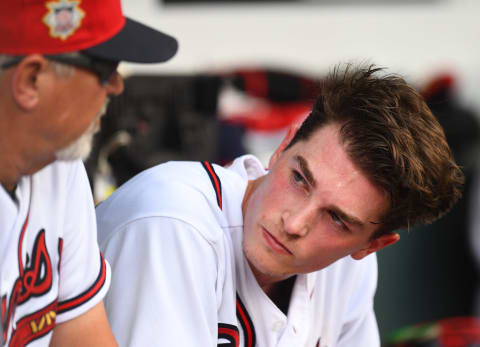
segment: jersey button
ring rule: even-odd
[[[280,321],[276,321],[272,326],[272,329],[274,332],[278,332],[283,329],[284,325],[284,322],[279,320]]]

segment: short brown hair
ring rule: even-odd
[[[306,119],[287,148],[299,141],[308,139],[315,131],[327,124],[336,123],[341,124],[340,137],[351,159],[374,184],[382,188],[389,196],[390,208],[381,221],[381,225],[371,238],[402,228],[431,223],[449,211],[461,195],[460,189],[464,181],[464,175],[454,160],[442,128],[420,94],[401,77],[393,74],[379,76],[379,72],[384,70],[373,65],[356,67],[351,64],[337,66],[321,83],[319,95],[311,113]]]

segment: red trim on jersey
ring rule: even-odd
[[[219,323],[218,326],[218,338],[220,339],[221,338],[226,339],[231,343],[227,345],[223,344],[220,346],[224,347],[239,347],[240,340],[239,339],[239,332],[237,327],[236,326],[224,323]]]
[[[83,304],[89,300],[97,294],[103,286],[105,282],[106,278],[106,264],[102,253],[100,251],[100,263],[101,265],[99,274],[96,280],[89,289],[88,289],[83,293],[74,298],[61,302],[59,302],[58,307],[56,312],[60,314],[73,309]]]
[[[30,210],[28,210],[26,218],[21,230],[18,247],[18,256],[19,272],[20,276],[18,277],[23,277],[24,273],[24,271],[22,259],[22,245],[25,232],[28,225],[29,218],[29,214]]]
[[[237,293],[236,309],[237,313],[237,317],[239,320],[243,329],[245,340],[245,347],[254,347],[255,345],[256,339],[254,327],[249,315],[245,307],[241,301],[239,296]]]
[[[9,343],[9,347],[24,347],[34,340],[46,335],[54,328],[55,324],[56,316],[55,312],[57,304],[57,299],[39,311],[38,311],[28,315],[16,322],[16,328],[12,333],[11,339]]]
[[[22,259],[22,246],[23,240],[27,226],[28,226],[30,210],[33,192],[33,180],[34,179],[30,178],[30,191],[29,204],[26,218],[22,227],[22,229],[20,235],[18,247],[18,256],[19,272],[20,276],[18,277],[23,277],[24,275],[24,271]]]
[[[222,193],[221,184],[220,180],[213,167],[211,163],[210,163],[206,161],[202,162],[202,164],[203,168],[204,167],[208,174],[214,188],[216,195],[218,205],[221,210],[222,210]]]

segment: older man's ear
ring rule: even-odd
[[[16,67],[12,73],[12,77],[10,81],[10,85],[13,97],[18,107],[25,111],[29,111],[35,108],[39,102],[40,94],[40,88],[43,81],[40,77],[42,72],[46,71],[49,62],[42,56],[37,54],[26,56]]]

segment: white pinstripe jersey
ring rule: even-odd
[[[108,317],[115,335],[121,346],[167,346],[290,347],[379,346],[378,332],[372,306],[376,282],[376,259],[374,254],[356,262],[349,257],[341,259],[323,270],[305,275],[297,275],[287,315],[278,309],[261,289],[253,275],[242,251],[243,221],[241,206],[248,180],[254,179],[265,173],[259,161],[253,156],[238,157],[228,169],[205,162],[171,162],[151,168],[138,175],[121,187],[108,199],[97,207],[100,246],[112,266],[112,286],[105,300]]]
[[[0,186],[0,259],[1,339],[2,345],[13,346],[48,346],[55,323],[64,322],[80,315],[102,300],[108,288],[110,279],[110,270],[99,251],[96,239],[96,227],[93,202],[87,176],[82,162],[55,162],[31,176],[21,177],[14,194],[15,200]]]

